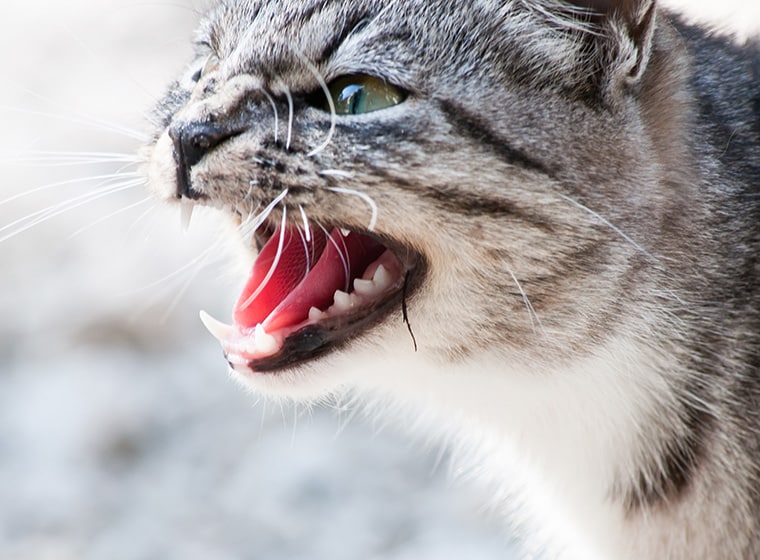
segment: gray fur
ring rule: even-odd
[[[614,558],[760,558],[760,118],[760,55],[756,43],[739,47],[653,8],[651,1],[565,3],[558,0],[224,0],[210,12],[198,33],[198,59],[187,75],[197,73],[210,53],[218,59],[195,85],[187,77],[175,85],[158,111],[166,128],[213,122],[230,138],[189,169],[191,190],[245,220],[287,190],[288,215],[297,223],[301,206],[313,223],[365,230],[371,217],[365,200],[329,189],[351,189],[370,196],[378,208],[376,233],[422,255],[427,271],[407,303],[420,354],[443,370],[491,356],[505,363],[529,363],[537,375],[580,361],[611,340],[629,340],[654,365],[656,381],[629,398],[651,399],[650,415],[637,419],[638,431],[620,437],[634,441],[631,458],[602,491],[626,520],[626,547]],[[378,76],[410,92],[407,102],[385,111],[335,120],[307,102],[327,81],[352,72]],[[157,149],[150,167],[155,190],[174,195],[174,162]],[[356,343],[386,336],[394,326],[382,325],[357,338]],[[294,101],[291,127],[288,96]]]

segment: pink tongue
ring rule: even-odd
[[[234,309],[233,315],[235,323],[244,327],[254,327],[264,321],[276,307],[304,278],[310,261],[312,267],[324,249],[327,239],[326,234],[320,230],[314,232],[308,244],[296,230],[278,228],[262,249],[255,262],[250,276]],[[269,275],[277,256],[281,235],[283,246],[276,268],[263,288],[259,289]]]
[[[281,229],[278,229],[263,248],[255,263],[250,277],[234,310],[235,323],[245,328],[251,328],[263,323],[268,333],[306,321],[312,306],[324,311],[331,305],[336,290],[350,291],[354,278],[361,276],[368,266],[385,251],[385,246],[366,236],[350,233],[346,237],[336,228],[328,236],[320,230],[315,232],[310,242],[306,243],[295,229],[286,229],[283,235],[283,249],[276,267],[263,288],[259,288],[270,273],[280,242]],[[310,260],[311,270],[307,268]]]

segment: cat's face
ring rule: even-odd
[[[235,324],[229,328],[207,319],[235,369],[256,384],[294,383],[358,348],[380,348],[390,356],[414,352],[412,330],[420,356],[444,365],[488,354],[500,360],[535,364],[561,362],[626,326],[624,309],[636,309],[637,293],[645,284],[642,263],[649,259],[637,241],[669,212],[668,203],[647,209],[660,195],[655,184],[646,111],[633,92],[646,64],[643,47],[632,40],[628,52],[609,29],[565,2],[382,0],[340,1],[226,0],[209,13],[198,32],[198,58],[159,108],[164,125],[151,149],[149,171],[152,188],[169,199],[216,206],[238,219],[246,245],[264,247],[234,311]],[[641,20],[651,1],[635,5]]]

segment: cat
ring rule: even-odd
[[[149,182],[160,197],[179,202],[186,222],[197,204],[215,206],[232,217],[253,260],[230,326],[203,313],[202,320],[220,341],[233,375],[259,394],[313,402],[348,391],[363,396],[378,413],[402,417],[416,430],[444,435],[491,485],[498,508],[525,537],[525,557],[576,559],[760,559],[760,49],[685,23],[650,0],[219,0],[204,18],[196,37],[196,58],[156,109],[159,125],[146,153]]]

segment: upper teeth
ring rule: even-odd
[[[375,272],[373,277],[373,281],[379,289],[383,290],[387,288],[392,284],[393,278],[389,271],[381,264]]]
[[[226,341],[235,332],[235,327],[231,325],[228,325],[214,318],[205,311],[200,311],[200,319],[209,332],[219,341]]]
[[[275,337],[265,332],[263,325],[258,324],[255,329],[255,350],[262,355],[270,355],[276,353],[279,349],[279,345]]]
[[[180,215],[181,225],[184,232],[188,231],[195,206],[194,202],[183,199],[180,204]]]
[[[345,292],[339,290],[334,293],[334,301],[335,307],[339,310],[347,310],[351,309],[353,303],[351,295]]]

